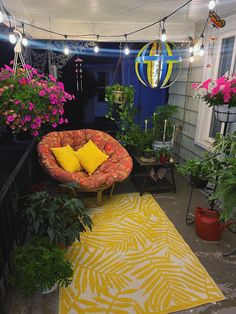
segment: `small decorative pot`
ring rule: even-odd
[[[236,107],[233,107],[229,108],[228,105],[223,105],[219,106],[214,106],[214,111],[216,119],[221,122],[225,122],[229,123],[236,122]]]
[[[153,155],[153,151],[152,150],[150,151],[143,151],[143,152],[142,156],[146,158],[151,158]]]

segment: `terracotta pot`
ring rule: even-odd
[[[236,107],[233,107],[229,108],[228,105],[223,105],[219,106],[214,106],[214,111],[216,119],[221,122],[230,122],[228,123],[236,122]]]

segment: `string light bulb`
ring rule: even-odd
[[[167,39],[165,25],[165,20],[163,20],[163,25],[161,33],[161,40],[162,42],[166,42]]]
[[[15,44],[17,40],[15,34],[14,34],[12,29],[10,29],[9,38],[9,40],[11,44]]]
[[[64,47],[63,51],[66,56],[68,56],[70,52],[69,48],[67,44],[67,41]],[[64,35],[66,41],[67,38],[67,35]]]
[[[189,60],[191,64],[192,63],[193,63],[195,59],[194,57],[194,53],[192,52]]]
[[[191,55],[194,51],[194,45],[193,40],[194,39],[190,38],[190,44],[189,51]]]
[[[213,10],[214,9],[216,5],[216,1],[215,0],[211,0],[208,4],[208,6],[209,10]]]
[[[94,47],[94,52],[97,53],[99,52],[99,48],[98,43],[99,35],[97,35],[97,41],[95,46]]]
[[[2,23],[4,19],[3,14],[1,8],[0,10],[0,23]]]
[[[200,57],[204,56],[205,50],[204,45],[203,43],[200,47],[199,56],[202,56]]]
[[[24,25],[23,23],[22,26],[23,30],[22,39],[22,45],[25,47],[29,46],[28,45],[28,40],[25,34]]]
[[[128,46],[127,39],[127,35],[126,34],[124,35],[126,40],[126,44],[124,49],[124,53],[125,55],[129,55],[130,54],[130,50]]]

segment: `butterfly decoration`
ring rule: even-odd
[[[226,25],[226,21],[219,16],[216,12],[212,10],[212,11],[209,12],[209,17],[214,27],[218,28],[222,28]]]

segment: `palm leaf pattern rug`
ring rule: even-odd
[[[60,314],[94,313],[119,314],[171,313],[208,303],[223,300],[224,296],[186,243],[151,195],[147,194],[141,197],[136,193],[116,195],[101,207],[93,209],[93,230],[82,234],[81,242],[75,242],[68,251],[68,255],[74,266],[74,281],[69,287],[60,289]]]

